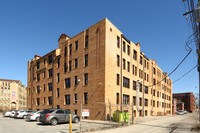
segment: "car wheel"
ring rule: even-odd
[[[39,122],[39,117],[38,118],[37,116],[36,121]]]
[[[74,123],[78,123],[79,121],[79,120],[76,116],[74,119]]]
[[[51,124],[52,125],[57,125],[58,121],[58,120],[54,118],[53,119],[52,118],[50,122]]]

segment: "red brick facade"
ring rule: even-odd
[[[195,110],[195,97],[193,93],[191,92],[187,92],[189,93],[179,93],[173,94],[173,98],[174,98],[183,102],[184,102],[184,110],[187,110],[189,112],[194,112]]]

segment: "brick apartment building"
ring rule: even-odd
[[[155,115],[159,115],[172,112],[172,81],[167,76],[158,66],[155,61],[148,58],[140,51],[140,43],[135,44],[129,40],[106,18],[86,29],[73,37],[72,38],[63,33],[58,40],[58,48],[43,56],[35,55],[35,57],[28,62],[28,89],[27,94],[28,98],[27,103],[28,109],[39,110],[50,108],[58,108],[67,109],[72,112],[80,115],[81,105],[81,101],[83,101],[82,109],[89,109],[90,113],[89,119],[94,119],[103,120],[109,115],[110,103],[112,108],[111,114],[117,110],[128,110],[119,105],[129,105],[129,112],[132,108],[131,105],[134,104],[135,117],[143,116],[143,110],[145,116]],[[137,83],[138,79],[140,83],[140,86],[138,90]]]
[[[1,96],[0,101],[0,109],[1,111],[5,111],[13,109],[22,110],[26,109],[27,107],[26,108],[27,102],[26,104],[27,99],[26,94],[27,96],[26,87],[23,85],[22,85],[21,81],[17,80],[0,79],[0,89],[1,87],[0,96]]]
[[[195,97],[193,93],[191,92],[187,92],[189,93],[177,93],[173,94],[173,98],[174,98],[183,102],[184,102],[184,110],[187,110],[189,112],[194,112],[195,110]]]

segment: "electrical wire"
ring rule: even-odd
[[[173,84],[181,79],[194,70],[198,65],[195,65],[195,66],[183,75],[179,78],[174,81]]]
[[[183,62],[190,54],[192,50],[191,49],[188,53],[183,59],[174,69],[170,74],[166,76],[164,76],[164,78],[160,81],[158,82],[154,85],[150,85],[147,87],[152,87],[160,83],[164,80],[165,80],[167,76],[169,77],[170,75],[174,73],[177,69]]]

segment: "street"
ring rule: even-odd
[[[81,123],[82,127],[82,131],[86,132],[105,133],[114,133],[112,132],[119,133],[123,132],[126,133],[133,133],[131,132],[138,133],[172,133],[182,132],[180,133],[196,132],[190,130],[197,125],[197,121],[198,117],[197,113],[187,113],[189,114],[182,115],[178,115],[158,116],[144,117],[136,118],[135,122],[137,123],[134,125],[127,126],[123,127],[116,127],[116,122],[114,127],[112,124],[110,126],[108,121],[101,121],[85,120]],[[23,132],[30,133],[65,133],[69,132],[69,124],[61,124],[54,126],[48,125],[44,125],[38,122],[28,122],[23,119],[15,119],[6,117],[6,118],[1,115],[0,116],[0,133],[14,133],[12,132],[19,133]],[[72,125],[72,129],[73,133],[80,132],[80,123],[77,124],[73,123]]]
[[[198,116],[196,112],[194,113],[189,113],[184,115],[166,116],[156,118],[153,120],[145,118],[140,118],[140,121],[136,121],[136,125],[125,127],[115,129],[111,129],[102,131],[95,132],[98,133],[122,133],[120,132],[129,133],[168,133],[183,133],[196,132],[193,130],[192,132],[191,129],[197,125],[197,122]],[[144,120],[147,119],[146,121]]]

